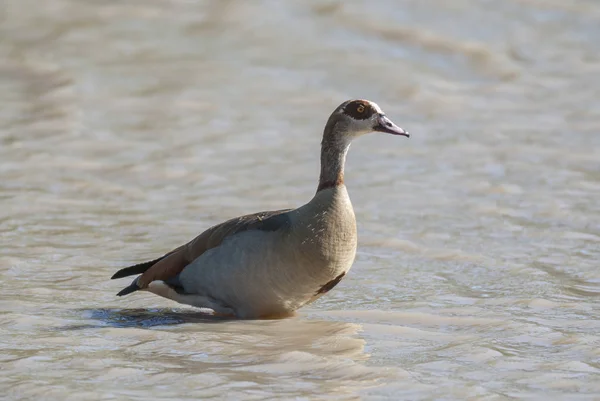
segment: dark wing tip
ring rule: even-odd
[[[127,273],[122,270],[126,270],[125,269],[121,269],[111,276],[111,279],[117,279],[122,278],[127,276]]]
[[[146,271],[152,266],[159,261],[169,254],[161,257],[157,259],[151,261],[138,264],[128,267],[121,269],[114,274],[110,279],[117,279],[129,276],[138,274],[142,274]]]

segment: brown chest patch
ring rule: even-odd
[[[328,292],[338,284],[346,274],[347,273],[343,272],[335,278],[324,285],[314,294],[316,295],[320,295],[324,294]]]

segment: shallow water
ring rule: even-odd
[[[0,7],[0,375],[0,394],[7,399],[95,400],[114,399],[296,399],[593,400],[600,396],[600,6],[595,0],[419,1],[200,2],[177,0],[114,1],[6,0]],[[359,224],[359,251],[352,271],[335,290],[292,318],[273,321],[237,321],[206,318],[194,310],[148,294],[114,297],[127,282],[108,280],[118,268],[155,257],[189,240],[210,225],[247,212],[301,205],[311,197],[317,184],[320,132],[332,108],[352,96],[375,100],[397,124],[413,133],[411,140],[375,134],[355,141],[348,158],[346,178]]]

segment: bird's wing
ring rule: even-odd
[[[260,212],[231,219],[210,228],[188,243],[167,254],[158,260],[138,265],[146,268],[142,275],[133,283],[137,288],[132,288],[126,293],[145,288],[153,281],[158,280],[166,281],[176,276],[190,263],[208,250],[220,246],[225,240],[238,233],[251,230],[274,231],[281,229],[290,223],[286,213],[292,209]],[[114,276],[124,277],[117,272]],[[145,266],[152,263],[149,267]]]

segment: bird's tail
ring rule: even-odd
[[[127,287],[126,287],[119,292],[118,291],[117,296],[124,296],[139,290],[142,289],[137,285],[138,278],[136,277],[131,284]]]

